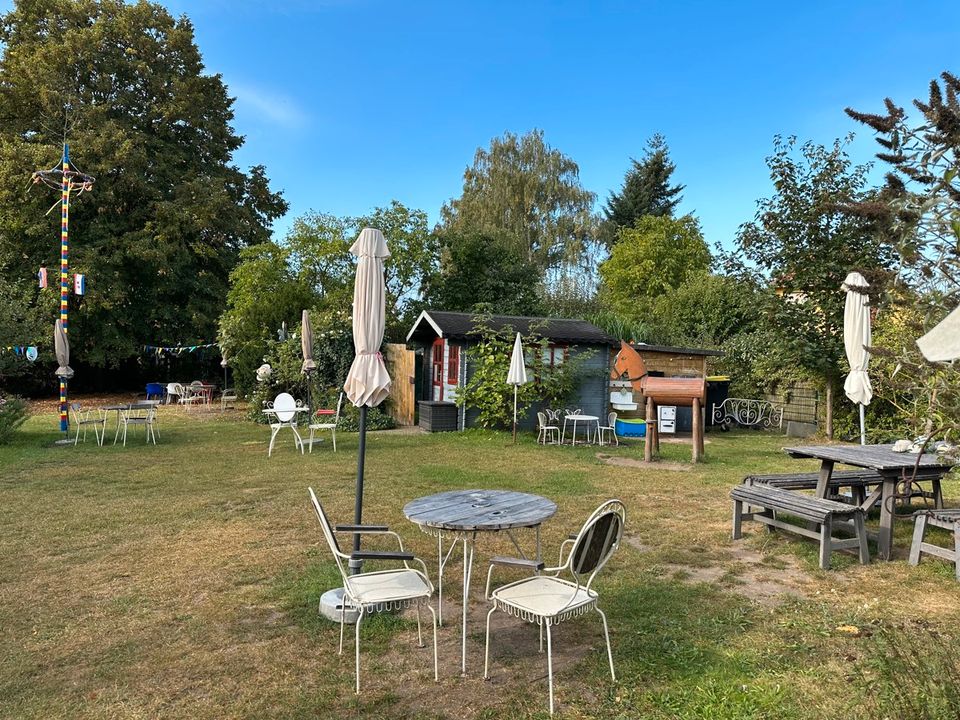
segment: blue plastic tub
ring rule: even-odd
[[[615,426],[616,434],[621,437],[646,437],[646,421],[639,419],[621,419],[617,418]]]

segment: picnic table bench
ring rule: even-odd
[[[960,509],[941,509],[915,512],[915,528],[909,558],[909,564],[914,566],[919,563],[921,553],[934,555],[954,563],[957,580],[960,580]],[[924,536],[928,525],[948,530],[953,533],[954,550],[924,542]]]
[[[770,528],[778,528],[818,540],[820,544],[819,564],[822,569],[829,569],[832,550],[858,548],[860,563],[869,564],[869,554],[864,520],[865,512],[863,507],[810,496],[764,484],[741,484],[733,489],[731,496],[733,503],[733,539],[740,539],[742,535],[742,520],[754,520],[765,524]],[[856,535],[852,538],[833,538],[834,525],[850,525]],[[817,530],[787,522],[777,517],[777,511],[817,525]],[[762,508],[761,512],[749,512],[750,506]]]
[[[839,492],[844,488],[850,488],[852,492],[852,501],[863,506],[866,511],[870,511],[870,505],[865,505],[867,490],[881,485],[884,477],[876,471],[864,469],[858,470],[833,472],[829,480],[827,498],[844,502],[848,502],[847,498]],[[816,490],[819,479],[819,472],[753,475],[745,477],[743,481],[747,485],[762,484],[787,490]],[[935,507],[942,507],[943,503],[941,486],[942,471],[938,469],[918,468],[914,482],[927,481],[933,483],[930,492],[917,487],[911,487],[900,496],[920,497],[933,500]]]

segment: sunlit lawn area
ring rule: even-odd
[[[159,445],[145,447],[141,433],[122,446],[56,447],[53,415],[33,416],[11,446],[0,449],[0,716],[41,718],[547,717],[546,661],[537,651],[537,629],[503,615],[495,626],[491,682],[482,680],[485,557],[512,552],[506,538],[485,536],[478,547],[467,677],[459,677],[459,563],[447,575],[439,684],[432,682],[429,648],[417,649],[413,616],[385,616],[370,622],[363,631],[364,693],[353,695],[352,641],[337,657],[338,628],[316,614],[320,593],[340,583],[308,505],[307,486],[313,486],[335,521],[352,521],[357,435],[341,434],[336,455],[326,441],[306,457],[294,452],[289,434],[281,435],[272,458],[265,457],[268,431],[235,415],[187,414],[161,409]],[[852,555],[834,555],[834,570],[818,571],[815,543],[746,525],[744,542],[731,542],[729,488],[748,472],[816,469],[782,454],[783,437],[749,432],[708,435],[707,463],[691,469],[673,465],[689,460],[689,445],[663,444],[664,464],[641,468],[608,465],[595,448],[540,447],[527,435],[514,447],[508,434],[380,432],[368,439],[365,520],[389,523],[436,574],[436,544],[403,518],[401,507],[413,498],[447,489],[506,488],[545,494],[560,510],[543,528],[547,560],[555,559],[558,544],[603,498],[620,497],[629,508],[626,541],[597,582],[610,625],[618,682],[608,677],[598,616],[562,624],[553,636],[559,717],[791,718],[876,715],[879,692],[864,693],[862,680],[883,654],[881,627],[951,629],[960,619],[959,588],[947,563],[927,559],[915,569],[905,563],[911,527],[901,520],[896,532],[897,561],[860,567]],[[619,458],[643,458],[638,442],[603,451]],[[960,485],[947,481],[947,502],[960,503]]]

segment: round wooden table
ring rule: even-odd
[[[554,502],[541,496],[513,491],[476,489],[443,492],[413,500],[403,507],[403,512],[408,519],[420,526],[421,530],[438,538],[439,581],[438,586],[438,610],[442,605],[442,584],[443,570],[458,541],[462,542],[464,558],[462,616],[462,673],[466,674],[466,627],[469,589],[476,537],[481,532],[506,532],[522,557],[526,557],[512,531],[521,528],[531,528],[536,530],[536,559],[541,560],[540,525],[556,513],[557,507]],[[453,539],[445,557],[442,546],[444,535]],[[442,624],[442,609],[438,614]]]

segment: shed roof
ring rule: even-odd
[[[523,335],[529,334],[531,330],[552,341],[587,344],[617,345],[619,341],[585,320],[571,319],[498,315],[492,315],[490,319],[490,326],[496,330],[508,328]],[[437,337],[458,340],[476,339],[477,335],[474,330],[476,314],[468,313],[428,310],[421,312],[407,336],[406,341],[430,341]]]

